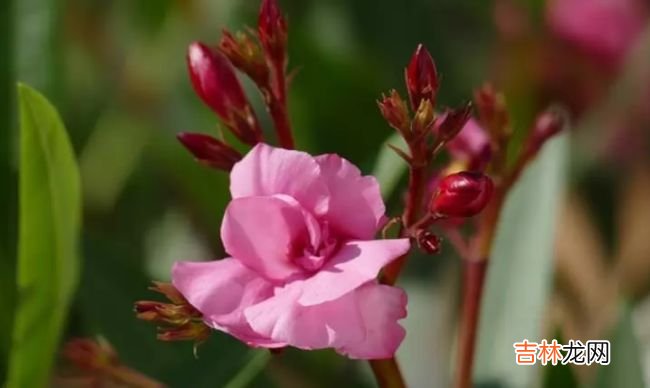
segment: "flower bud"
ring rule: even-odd
[[[106,341],[96,341],[92,339],[82,338],[76,338],[70,340],[63,346],[62,355],[79,369],[91,372],[98,372],[119,364],[117,353],[114,350]]]
[[[264,57],[258,44],[248,33],[242,32],[237,32],[235,36],[226,30],[223,30],[221,39],[219,45],[219,49],[230,61],[235,67],[246,74],[260,87],[264,87],[268,84],[269,74],[269,70]]]
[[[423,230],[418,232],[416,236],[416,240],[418,245],[425,253],[434,255],[439,253],[441,249],[441,240],[439,237],[428,231]]]
[[[422,100],[427,98],[431,103],[435,107],[436,100],[436,96],[439,85],[439,80],[435,64],[430,54],[424,46],[420,44],[413,55],[409,64],[405,72],[406,83],[409,94],[411,105],[413,110],[417,110]]]
[[[430,100],[428,99],[422,99],[417,111],[416,111],[412,126],[415,137],[419,139],[422,135],[426,133],[430,133],[430,131],[434,122],[434,110]]]
[[[235,163],[242,159],[242,155],[229,145],[224,142],[207,135],[196,133],[181,133],[177,135],[178,140],[188,149],[199,162],[213,168],[229,172]]]
[[[487,84],[474,92],[475,101],[481,122],[487,127],[488,132],[492,135],[493,139],[498,140],[503,138],[509,136],[508,130],[509,119],[506,105],[505,96],[501,93],[497,92],[491,84]]]
[[[455,137],[464,127],[470,118],[472,110],[472,104],[467,102],[463,107],[452,110],[448,110],[436,120],[435,128],[438,139],[438,141],[446,143]]]
[[[382,115],[389,124],[392,127],[404,135],[409,132],[410,121],[408,109],[405,102],[396,90],[391,90],[388,96],[383,95],[380,101],[377,102]]]
[[[561,111],[554,109],[549,109],[541,114],[537,117],[531,133],[527,141],[526,152],[529,156],[531,156],[538,152],[544,143],[550,138],[562,130],[567,120],[566,115]]]
[[[431,200],[429,209],[433,214],[445,217],[470,217],[479,213],[488,203],[491,197],[493,190],[493,184],[491,179],[487,176],[481,173],[471,172],[462,172],[453,174],[447,176],[441,180],[436,191]]]
[[[276,0],[262,0],[258,22],[258,31],[261,43],[267,56],[273,64],[283,70],[286,62],[287,32],[287,24],[280,10]]]
[[[194,42],[188,47],[187,61],[190,77],[195,91],[199,96],[224,122],[239,139],[249,144],[256,144],[261,137],[261,130],[256,118],[233,69],[227,58],[220,53],[212,50],[200,42]]]

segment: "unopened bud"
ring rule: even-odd
[[[562,112],[556,109],[549,109],[541,114],[537,117],[531,133],[527,141],[527,145],[526,152],[531,156],[538,152],[545,142],[550,138],[561,131],[564,127],[567,120],[566,115]]]
[[[430,254],[438,254],[441,249],[441,240],[439,237],[428,231],[423,230],[418,232],[416,236],[416,240],[418,245],[425,253]]]
[[[190,77],[195,91],[204,102],[219,116],[240,140],[252,145],[256,144],[261,138],[261,130],[256,118],[240,84],[233,68],[227,58],[220,53],[212,50],[200,42],[194,42],[188,47],[187,61]],[[241,115],[246,116],[246,120],[235,119]]]
[[[422,99],[419,107],[415,114],[413,122],[413,131],[416,137],[416,138],[420,138],[424,133],[428,133],[431,129],[434,122],[434,111],[432,103],[429,99]]]
[[[491,197],[493,190],[493,184],[491,179],[487,176],[481,173],[469,172],[462,172],[453,174],[447,176],[441,180],[436,191],[431,200],[429,210],[433,214],[445,217],[470,217],[479,213],[488,203]]]
[[[496,91],[491,84],[487,84],[474,92],[475,101],[481,122],[487,126],[488,131],[492,134],[495,139],[499,139],[509,135],[508,130],[509,121],[505,97],[502,93]]]
[[[222,141],[214,138],[208,135],[197,133],[181,133],[177,135],[178,140],[188,149],[199,162],[213,168],[229,172],[236,163],[242,159],[242,155],[229,145]]]
[[[436,133],[439,141],[445,143],[456,137],[456,136],[465,126],[471,116],[472,110],[472,103],[468,103],[460,108],[451,110],[448,110],[436,120],[435,127]]]
[[[268,84],[269,72],[265,59],[257,42],[246,32],[237,32],[235,36],[228,31],[224,29],[219,45],[219,49],[230,61],[234,66],[246,74],[260,87],[264,87]]]
[[[91,372],[100,372],[105,369],[119,364],[118,356],[111,346],[107,342],[103,341],[99,342],[95,340],[86,338],[77,338],[69,341],[63,346],[62,355],[69,361],[80,369]]]
[[[435,107],[437,93],[439,85],[439,80],[435,64],[430,54],[424,46],[420,44],[413,55],[409,64],[405,72],[406,83],[411,103],[412,109],[417,111],[422,100],[427,98],[431,103]]]
[[[287,34],[287,24],[276,1],[278,0],[263,0],[261,5],[258,22],[258,31],[261,43],[264,50],[268,57],[275,66],[280,66],[284,71],[284,66],[286,62]]]
[[[380,101],[377,102],[382,115],[391,127],[395,128],[400,133],[405,134],[409,132],[410,121],[408,109],[405,102],[396,90],[391,90],[388,96],[383,95]]]
[[[457,135],[447,143],[446,147],[454,161],[464,166],[463,170],[481,171],[485,169],[490,161],[492,156],[492,149],[488,135],[475,119],[470,118]]]

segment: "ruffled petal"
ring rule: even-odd
[[[228,333],[253,346],[276,347],[285,345],[274,341],[266,337],[254,332],[244,317],[243,312],[245,308],[265,300],[273,295],[273,287],[270,283],[253,272],[234,259],[228,258],[220,260],[205,262],[176,262],[172,270],[172,283],[187,300],[193,306],[203,314],[205,323],[214,328]]]
[[[277,194],[283,194],[293,197],[306,209],[315,214],[321,214],[327,211],[327,206],[329,195],[326,184],[321,177],[320,168],[312,156],[303,152],[272,147],[266,144],[260,143],[250,150],[248,154],[239,162],[234,165],[230,175],[230,189],[233,199],[251,196],[267,196]]]
[[[292,276],[302,273],[302,269],[293,262],[291,258],[301,253],[310,242],[310,235],[306,224],[304,211],[296,201],[286,196],[274,196],[270,197],[247,197],[235,199],[228,205],[225,213],[221,230],[221,236],[226,251],[232,256],[239,260],[246,266],[265,278],[273,280],[283,280]]]
[[[321,270],[304,282],[303,292],[298,301],[302,305],[307,306],[314,305],[336,299],[350,292],[363,284],[376,278],[381,268],[407,252],[410,246],[409,239],[389,239],[385,240],[357,241],[346,242],[335,255],[325,265]]]
[[[396,321],[406,316],[406,294],[400,289],[371,282],[335,300],[312,306],[302,306],[296,302],[304,286],[304,282],[295,282],[276,292],[276,296],[247,309],[244,313],[251,326],[255,331],[276,341],[303,349],[335,348],[338,352],[352,358],[367,359],[379,359],[392,357],[405,335],[404,330]]]
[[[321,175],[326,182],[330,195],[329,205],[326,218],[330,225],[340,233],[351,239],[360,239],[365,240],[373,238],[385,213],[385,207],[382,199],[378,182],[373,176],[362,176],[360,170],[350,162],[334,154],[319,155],[315,158],[321,169]]]

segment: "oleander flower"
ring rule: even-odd
[[[609,63],[618,64],[640,35],[648,19],[648,7],[641,0],[553,0],[548,3],[547,18],[551,27],[556,34],[592,55],[596,56]]]
[[[304,349],[334,348],[338,352],[352,358],[375,359],[392,357],[406,334],[397,321],[406,316],[406,295],[400,288],[379,284],[376,279],[381,268],[407,252],[410,246],[408,239],[375,240],[374,235],[383,222],[385,209],[376,179],[369,176],[362,176],[358,168],[346,160],[332,154],[313,157],[305,153],[258,144],[232,169],[230,188],[233,199],[226,209],[220,235],[229,258],[208,262],[177,262],[173,269],[173,284],[194,307],[201,312],[207,325],[230,334],[251,346],[272,348],[292,346]]]

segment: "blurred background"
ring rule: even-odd
[[[383,143],[392,133],[379,114],[375,99],[392,87],[404,92],[402,72],[418,42],[427,45],[442,76],[439,106],[456,106],[472,97],[473,90],[488,80],[505,92],[517,140],[523,139],[536,113],[554,103],[569,110],[573,123],[560,171],[562,185],[554,193],[557,216],[529,191],[528,205],[511,208],[514,228],[530,230],[526,238],[504,235],[502,245],[512,256],[498,266],[501,279],[525,279],[518,285],[488,277],[485,315],[501,317],[492,332],[488,318],[482,319],[481,333],[495,334],[491,344],[480,340],[475,379],[483,387],[650,386],[650,33],[650,3],[646,0],[467,0],[351,1],[281,0],[289,21],[290,66],[298,71],[290,91],[290,109],[298,147],[312,153],[335,152],[359,165],[366,174],[377,170]],[[226,174],[198,165],[174,138],[179,131],[214,132],[219,122],[193,93],[185,66],[185,48],[194,39],[216,44],[224,27],[234,30],[256,25],[258,0],[1,0],[0,19],[0,210],[5,220],[0,231],[0,301],[3,315],[11,315],[17,232],[17,182],[18,140],[15,83],[20,80],[42,91],[62,115],[80,165],[83,195],[82,271],[64,337],[102,337],[114,347],[123,363],[172,387],[224,387],[251,358],[250,350],[225,334],[215,333],[194,357],[191,344],[157,342],[154,327],[135,319],[132,307],[135,300],[155,298],[147,288],[152,280],[168,280],[171,264],[176,261],[222,258],[219,234],[221,214],[229,199]],[[407,379],[413,387],[449,386],[452,377],[459,296],[459,263],[450,246],[438,257],[413,257],[400,284],[409,292],[409,316],[404,322],[408,335],[398,354]],[[250,385],[262,387],[374,387],[368,365],[340,358],[330,351],[305,352],[289,350],[271,360]],[[498,342],[504,332],[528,333],[537,330],[536,339],[612,339],[612,365],[605,367],[516,367],[511,339]],[[267,131],[272,126],[251,83],[245,84]],[[399,214],[401,178],[396,189],[388,190],[389,214]],[[548,233],[536,232],[535,225],[553,221]],[[525,278],[541,284],[528,295]],[[53,375],[66,367],[60,362]],[[0,328],[5,343],[8,333]]]

